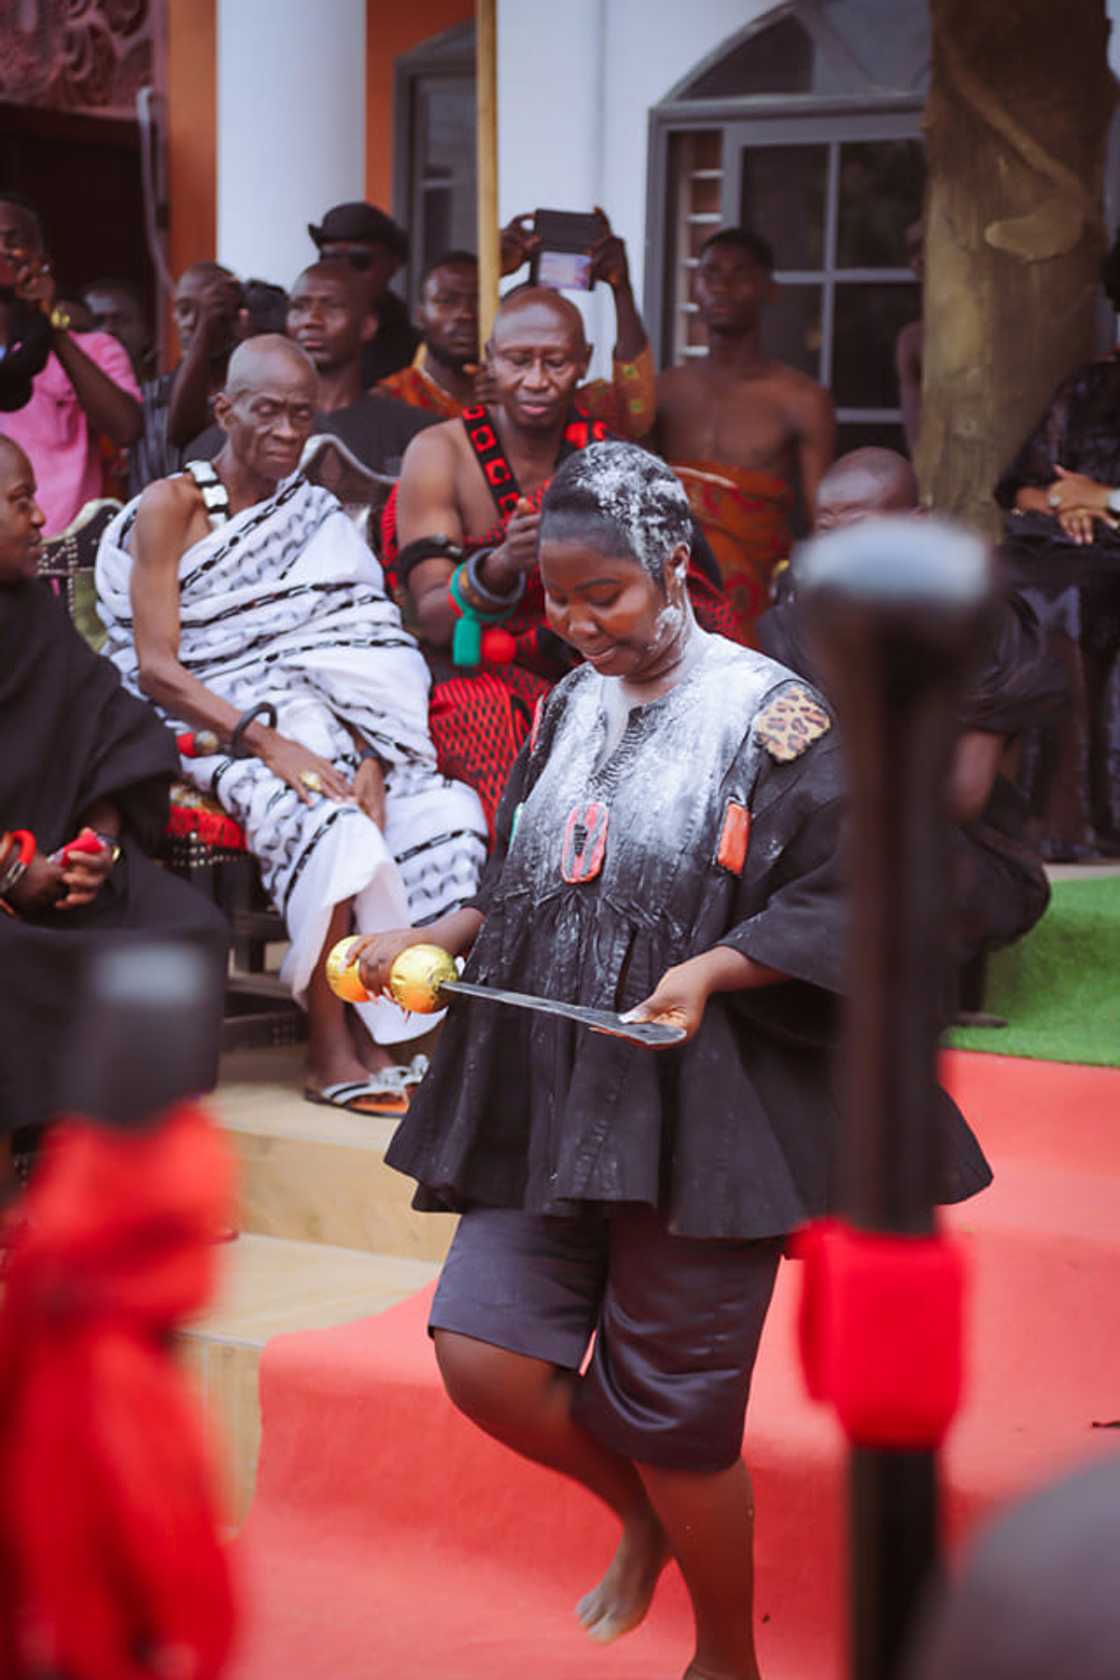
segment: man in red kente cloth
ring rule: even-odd
[[[547,628],[536,556],[540,500],[557,466],[573,452],[610,436],[606,425],[583,412],[578,395],[591,355],[578,309],[553,290],[525,287],[507,296],[497,314],[485,361],[496,401],[464,409],[462,417],[428,429],[413,440],[406,451],[400,485],[387,507],[384,528],[385,559],[394,587],[424,646],[433,674],[430,726],[442,773],[466,782],[480,794],[492,832],[497,805],[517,753],[529,732],[536,703],[572,665],[572,655]],[[732,634],[732,617],[714,579],[693,563],[688,576],[694,607],[703,628]]]

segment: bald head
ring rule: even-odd
[[[243,393],[253,394],[274,385],[288,386],[294,383],[306,389],[312,401],[318,384],[315,368],[307,354],[288,337],[277,334],[265,334],[246,341],[236,348],[230,358],[224,394],[232,400]]]
[[[265,334],[240,344],[230,358],[226,385],[215,401],[214,414],[228,437],[221,457],[264,485],[280,481],[294,472],[313,426],[318,388],[316,371],[304,351],[283,335]]]
[[[518,431],[556,433],[558,441],[574,392],[585,375],[591,353],[584,333],[582,317],[573,304],[555,291],[538,287],[519,288],[502,300],[486,350],[487,365],[496,397],[508,422]]]
[[[917,512],[919,504],[919,486],[911,463],[897,452],[881,448],[868,447],[856,450],[838,459],[821,479],[817,495],[817,529],[826,530],[878,515]]]
[[[568,335],[574,350],[588,351],[583,318],[578,308],[558,291],[545,287],[526,285],[518,287],[502,298],[495,316],[492,338],[507,337],[513,331],[521,332],[528,322],[540,321]]]

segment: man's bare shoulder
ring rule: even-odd
[[[402,471],[411,465],[415,468],[429,470],[452,465],[461,454],[464,431],[461,420],[450,419],[428,427],[416,434],[407,445],[402,462]]]
[[[152,482],[142,493],[138,503],[132,547],[138,558],[158,561],[162,559],[171,560],[177,557],[193,523],[205,509],[200,489],[189,475],[182,474]],[[179,539],[179,548],[170,547],[174,539]]]
[[[181,517],[188,521],[203,503],[200,489],[190,476],[186,473],[154,481],[147,486],[141,494],[138,506],[138,517],[142,515],[164,518]]]
[[[832,398],[828,390],[806,373],[789,365],[776,361],[771,364],[767,382],[789,411],[805,419],[831,414],[833,410]]]

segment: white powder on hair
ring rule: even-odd
[[[577,515],[577,508],[569,503],[569,493],[581,493],[582,510],[615,528],[627,550],[655,580],[661,581],[673,549],[691,544],[691,512],[686,492],[671,470],[656,457],[637,445],[619,442],[602,442],[588,446],[566,462],[552,483],[556,496],[546,495],[543,512],[546,519],[553,499],[557,515]]]

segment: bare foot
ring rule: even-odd
[[[661,1523],[651,1511],[625,1526],[615,1555],[602,1580],[580,1600],[575,1611],[588,1636],[600,1643],[610,1643],[639,1625],[647,1613],[659,1576],[670,1556]]]

